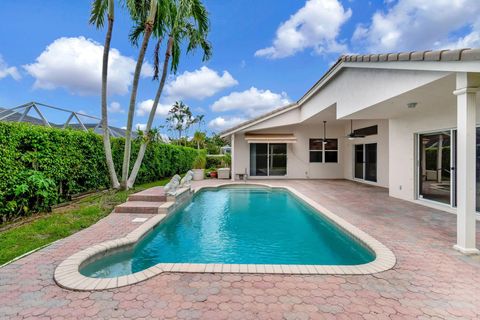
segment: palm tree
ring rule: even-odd
[[[112,188],[118,189],[120,186],[115,169],[112,154],[110,139],[110,134],[108,124],[107,99],[107,83],[108,67],[109,53],[114,20],[114,0],[94,0],[92,4],[91,16],[89,22],[99,28],[103,27],[104,23],[104,19],[107,9],[108,11],[107,15],[108,25],[104,46],[102,66],[101,97],[101,112],[102,116],[101,123],[103,134],[103,142],[107,166],[110,178]]]
[[[197,115],[195,120],[198,125],[198,130],[200,130],[202,125],[203,123],[204,125],[204,117],[206,116],[202,115]]]
[[[203,148],[206,139],[206,135],[205,133],[200,131],[196,131],[194,134],[192,141],[197,144],[197,149],[201,149],[200,148],[201,145]]]
[[[171,108],[168,113],[166,120],[168,124],[169,130],[178,132],[178,139],[180,142],[184,128],[189,116],[191,117],[191,113],[189,107],[184,104],[183,101],[176,101]]]
[[[139,37],[143,34],[143,39],[140,48],[134,73],[131,92],[125,137],[125,144],[123,162],[122,168],[121,187],[128,190],[128,183],[127,183],[130,165],[131,145],[131,137],[136,100],[140,75],[149,41],[154,29],[155,24],[162,21],[156,20],[159,4],[158,0],[130,0],[126,2],[132,3],[133,19],[137,24],[134,28],[130,36],[133,43],[136,44]],[[144,10],[147,6],[149,7],[148,11]],[[159,0],[163,3],[167,1],[164,0]],[[147,133],[150,128],[148,128]]]
[[[164,37],[168,34],[167,46],[163,64],[162,75],[152,108],[150,112],[145,131],[149,131],[153,122],[160,98],[164,87],[171,58],[170,70],[175,73],[178,69],[181,52],[181,45],[185,40],[187,43],[187,53],[192,51],[200,47],[203,52],[203,61],[208,60],[212,55],[211,44],[208,42],[207,37],[209,30],[209,24],[208,13],[201,0],[169,0],[164,7],[166,10],[162,17],[165,24],[156,23],[155,34],[159,40],[157,48]],[[149,139],[145,139],[141,145],[138,155],[127,184],[127,188],[133,186],[145,153],[145,150]],[[154,70],[158,71],[158,64]],[[158,73],[154,76],[158,77]]]

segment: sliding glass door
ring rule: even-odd
[[[356,144],[354,147],[354,178],[373,182],[377,182],[377,143],[371,143],[369,144]]]
[[[422,134],[419,135],[418,145],[419,149],[419,166],[418,170],[419,184],[418,191],[420,199],[426,199],[452,205],[454,205],[455,196],[454,189],[454,168],[455,154],[453,130],[442,131]]]
[[[270,144],[266,143],[252,143],[250,146],[250,176],[285,176],[287,167],[287,145],[284,143],[274,143]]]

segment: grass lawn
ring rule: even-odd
[[[90,195],[52,213],[46,214],[32,221],[5,231],[0,232],[0,265],[4,264],[12,259],[30,251],[65,237],[90,226],[110,213],[113,209],[115,205],[125,202],[129,194],[153,187],[166,184],[170,179],[165,179],[155,182],[136,186],[134,190],[115,192],[112,191]]]

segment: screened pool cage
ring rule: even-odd
[[[0,106],[0,121],[9,122],[25,122],[49,127],[65,129],[66,128],[71,128],[86,131],[90,129],[98,134],[102,134],[101,119],[97,117],[83,113],[45,104],[37,102],[31,102],[8,109],[2,108]],[[55,114],[55,119],[65,114],[65,122],[61,124],[50,122],[47,118],[45,113],[52,110]],[[110,126],[108,128],[111,136],[116,137],[125,137],[125,131],[126,130]],[[88,119],[88,122],[84,122],[82,119]]]

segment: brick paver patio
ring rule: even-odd
[[[134,217],[148,217],[148,215],[112,214],[91,227],[0,269],[0,319],[40,318],[51,319],[145,318],[172,319],[407,319],[480,319],[480,257],[466,257],[453,250],[452,246],[455,242],[455,216],[450,214],[388,197],[388,192],[384,189],[341,180],[293,181],[269,181],[270,184],[288,184],[376,238],[392,250],[397,258],[397,265],[391,270],[373,275],[351,276],[318,276],[187,274],[170,273],[159,275],[144,282],[132,286],[97,292],[77,292],[65,290],[57,286],[53,280],[54,269],[66,257],[93,244],[125,235],[140,224],[131,222]],[[476,233],[480,242],[480,232]]]

